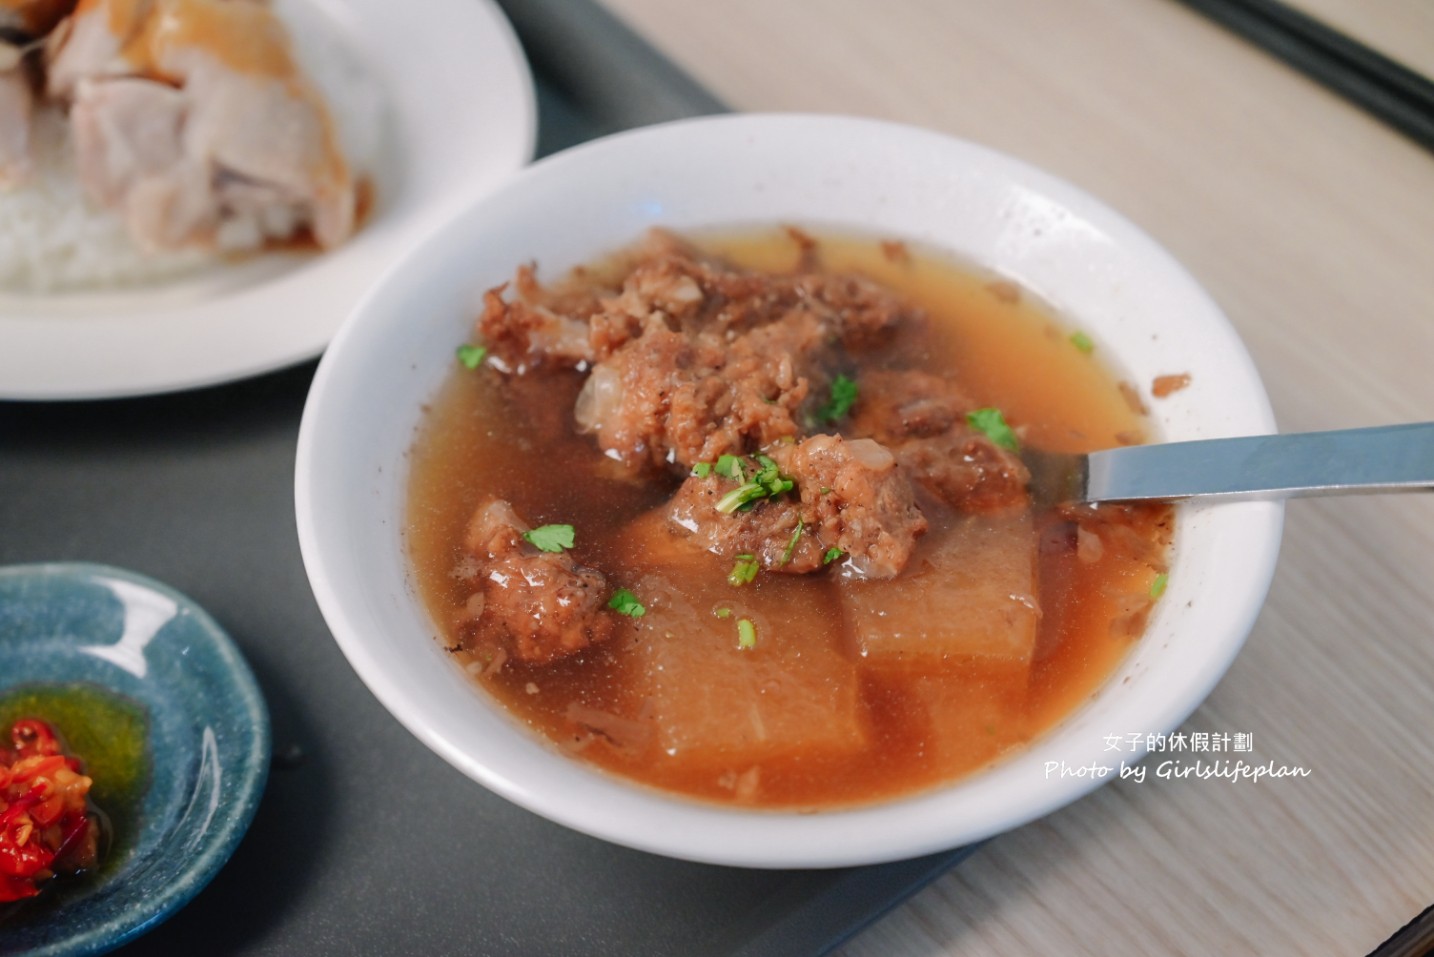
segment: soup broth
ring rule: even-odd
[[[938,485],[912,478],[909,554],[892,575],[876,545],[868,561],[847,535],[855,506],[819,513],[827,499],[848,493],[806,480],[782,492],[780,480],[804,461],[827,461],[840,441],[886,478],[911,471],[927,434],[909,422],[920,402],[899,406],[911,443],[897,447],[894,467],[865,439],[885,397],[923,382],[955,383],[973,410],[999,410],[1023,446],[1078,452],[1145,440],[1147,426],[1133,389],[1122,385],[1084,336],[1065,326],[1035,297],[999,277],[894,243],[775,230],[699,238],[700,252],[744,273],[859,275],[893,291],[921,321],[897,321],[894,334],[836,348],[793,413],[801,433],[747,448],[731,480],[708,474],[725,460],[685,462],[679,442],[664,460],[636,460],[603,424],[580,432],[574,416],[588,377],[608,359],[520,364],[498,343],[475,369],[458,366],[434,400],[412,450],[407,542],[417,585],[447,649],[515,718],[574,757],[643,784],[705,800],[766,808],[830,809],[910,794],[972,773],[1038,736],[1078,707],[1109,676],[1139,635],[1162,584],[1173,516],[1168,507],[1035,508],[1026,501],[951,505]],[[574,540],[561,557],[601,586],[601,619],[589,643],[542,660],[523,658],[493,603],[492,571],[475,552],[476,515],[497,498],[524,528],[572,527]],[[552,308],[583,300],[573,289],[598,288],[616,298],[637,253],[589,268],[544,294]],[[784,506],[798,516],[769,549],[727,542],[725,520],[758,524]],[[683,501],[695,508],[755,484],[761,496],[688,536],[683,530]],[[840,377],[855,384],[855,400],[844,410],[830,408]],[[771,462],[778,492],[761,486],[763,461]],[[511,295],[531,295],[533,280],[521,274]],[[932,440],[968,429],[964,419]],[[937,446],[934,461],[962,452]],[[791,574],[805,557],[810,573]]]

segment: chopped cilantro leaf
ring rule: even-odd
[[[718,460],[714,468],[715,473],[737,480],[743,484],[723,495],[715,505],[716,509],[725,514],[750,508],[755,501],[791,491],[796,486],[793,480],[781,474],[776,462],[765,455],[755,455],[755,469],[750,480],[739,456],[723,455]]]
[[[739,455],[723,454],[716,460],[714,470],[717,474],[740,482],[746,480]]]
[[[838,374],[830,386],[830,397],[827,403],[818,409],[816,414],[819,421],[833,423],[845,417],[857,400],[859,390],[857,382],[843,374]]]
[[[1019,441],[1015,433],[1005,421],[1000,409],[987,407],[967,413],[967,421],[971,427],[984,434],[996,445],[1011,451],[1019,451]]]
[[[781,474],[775,461],[765,456],[757,455],[757,460],[762,467],[755,477],[754,481],[765,489],[768,495],[774,495],[789,491],[794,487],[794,482]]]
[[[712,463],[704,462],[697,462],[692,469],[692,475],[701,478],[706,478],[711,475],[713,467]]]
[[[725,514],[729,514],[750,503],[769,494],[765,488],[756,482],[749,482],[738,487],[729,492],[719,499],[715,506],[718,511]]]
[[[760,567],[755,555],[747,553],[737,555],[734,565],[728,576],[728,582],[736,587],[753,581]]]
[[[1087,354],[1092,353],[1095,347],[1093,340],[1085,333],[1081,331],[1077,331],[1069,337],[1069,341],[1081,352]]]
[[[738,620],[737,624],[738,638],[738,648],[743,649],[750,649],[756,647],[757,637],[755,625],[750,619],[743,618]]]
[[[486,357],[487,347],[465,344],[457,347],[456,354],[459,361],[464,367],[470,370],[476,369]]]
[[[823,564],[826,565],[841,558],[845,554],[841,548],[835,546],[830,548],[824,553],[823,560]]]
[[[780,564],[784,566],[790,562],[803,531],[803,523],[799,520],[783,553]]]
[[[574,547],[575,531],[573,525],[561,524],[551,524],[538,527],[523,533],[522,537],[527,541],[542,551],[556,553]]]
[[[625,588],[618,588],[608,602],[608,607],[624,615],[631,617],[642,617],[646,611],[645,606],[640,603],[634,593]]]
[[[1159,599],[1163,594],[1167,586],[1169,577],[1167,573],[1161,573],[1155,577],[1150,587],[1149,594],[1152,599]]]

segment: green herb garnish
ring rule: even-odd
[[[714,612],[715,617],[721,619],[725,619],[731,616],[732,610],[728,607],[723,606],[715,609]]]
[[[843,374],[838,374],[830,386],[830,397],[827,403],[818,409],[816,415],[820,422],[834,423],[846,416],[858,398],[859,389],[856,381]]]
[[[794,481],[781,474],[775,461],[765,456],[757,455],[757,459],[763,468],[757,473],[754,481],[763,486],[769,495],[776,495],[791,491],[794,487]]]
[[[618,588],[608,602],[608,607],[623,615],[636,618],[645,615],[646,607],[640,603],[634,593],[625,588]]]
[[[1083,353],[1088,354],[1092,353],[1095,347],[1093,340],[1085,333],[1081,331],[1077,331],[1070,336],[1069,340],[1077,349]]]
[[[545,552],[559,553],[574,546],[575,532],[573,525],[561,524],[551,524],[538,527],[523,533],[522,537],[531,544]]]
[[[823,565],[827,565],[841,558],[845,554],[841,548],[835,546],[830,548],[824,553],[823,560]]]
[[[698,462],[692,467],[691,475],[701,478],[706,478],[710,476],[713,468],[712,463],[702,462]]]
[[[459,362],[466,368],[470,370],[476,369],[483,361],[488,351],[486,347],[467,344],[457,347],[456,354]]]
[[[753,482],[742,485],[723,496],[716,504],[716,509],[725,514],[729,514],[761,498],[767,497],[769,493],[759,484]]]
[[[751,649],[756,646],[757,638],[755,624],[749,619],[744,618],[737,621],[738,640],[738,648],[743,649]]]
[[[970,426],[985,435],[997,446],[1012,451],[1019,451],[1019,441],[1015,433],[1005,420],[1000,410],[992,407],[973,410],[967,414],[967,421]]]
[[[1167,586],[1169,577],[1167,573],[1161,573],[1156,576],[1150,587],[1149,594],[1152,599],[1159,599],[1163,594]]]
[[[780,564],[784,566],[790,562],[803,531],[803,523],[799,520],[789,541],[783,553]]]
[[[740,457],[735,455],[725,454],[720,456],[715,464],[714,470],[717,474],[740,482],[746,480]]]
[[[744,553],[736,556],[734,565],[728,576],[729,583],[735,586],[743,585],[753,581],[760,567],[755,555],[748,553]]]
[[[749,505],[757,500],[789,492],[794,488],[794,481],[781,474],[776,463],[768,457],[760,455],[755,457],[760,467],[751,480],[734,489],[719,499],[715,506],[718,511],[729,514]],[[721,471],[721,461],[717,469]],[[742,471],[739,463],[737,470]]]

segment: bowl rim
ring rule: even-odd
[[[1098,787],[1107,776],[1064,780],[1002,808],[999,820],[939,829],[900,821],[927,821],[971,781],[996,776],[1011,760],[948,785],[882,803],[818,812],[733,810],[669,795],[588,768],[601,813],[562,794],[533,789],[517,775],[496,770],[463,749],[386,675],[384,664],[362,638],[363,626],[346,609],[330,570],[316,519],[322,489],[317,486],[316,435],[324,428],[335,380],[359,329],[382,322],[386,294],[422,262],[506,203],[527,203],[550,183],[603,159],[657,148],[695,136],[734,140],[759,138],[779,128],[791,136],[835,131],[867,142],[894,138],[910,149],[940,149],[987,165],[1075,211],[1134,249],[1201,314],[1209,332],[1223,336],[1228,371],[1255,395],[1242,429],[1274,432],[1274,417],[1251,356],[1227,318],[1182,265],[1143,230],[1090,193],[1012,156],[947,134],[882,120],[824,114],[728,114],[687,119],[610,135],[541,159],[489,195],[458,210],[381,276],[350,315],[319,364],[301,423],[295,477],[296,515],[304,563],[318,604],[343,653],[372,693],[411,732],[456,768],[510,801],[563,825],[615,843],[681,859],[754,867],[836,867],[908,858],[983,839],[1049,813]],[[1196,709],[1228,668],[1254,624],[1273,576],[1283,520],[1283,502],[1246,503],[1242,521],[1246,535],[1244,592],[1225,635],[1182,676],[1179,696],[1144,709],[1149,731],[1172,731]],[[1091,706],[1088,702],[1020,752],[1030,754]],[[1126,751],[1122,759],[1134,761],[1141,755]],[[843,839],[877,831],[877,837]],[[1103,696],[1114,675],[1095,694]],[[656,828],[654,814],[669,826]]]

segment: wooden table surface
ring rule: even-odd
[[[842,112],[890,118],[944,130],[1018,155],[1091,190],[1156,236],[1204,283],[1244,336],[1266,381],[1282,430],[1295,431],[1434,419],[1434,157],[1291,69],[1171,0],[603,0],[608,7],[735,109]],[[1434,900],[1434,495],[1298,500],[1288,508],[1284,552],[1267,606],[1232,670],[1182,730],[1252,734],[1256,759],[1310,769],[1309,778],[1258,782],[1120,781],[1045,819],[997,838],[964,864],[844,947],[844,957],[937,955],[1366,954]],[[1434,7],[1425,0],[1302,0],[1301,6],[1393,50],[1402,60],[1434,73]]]

